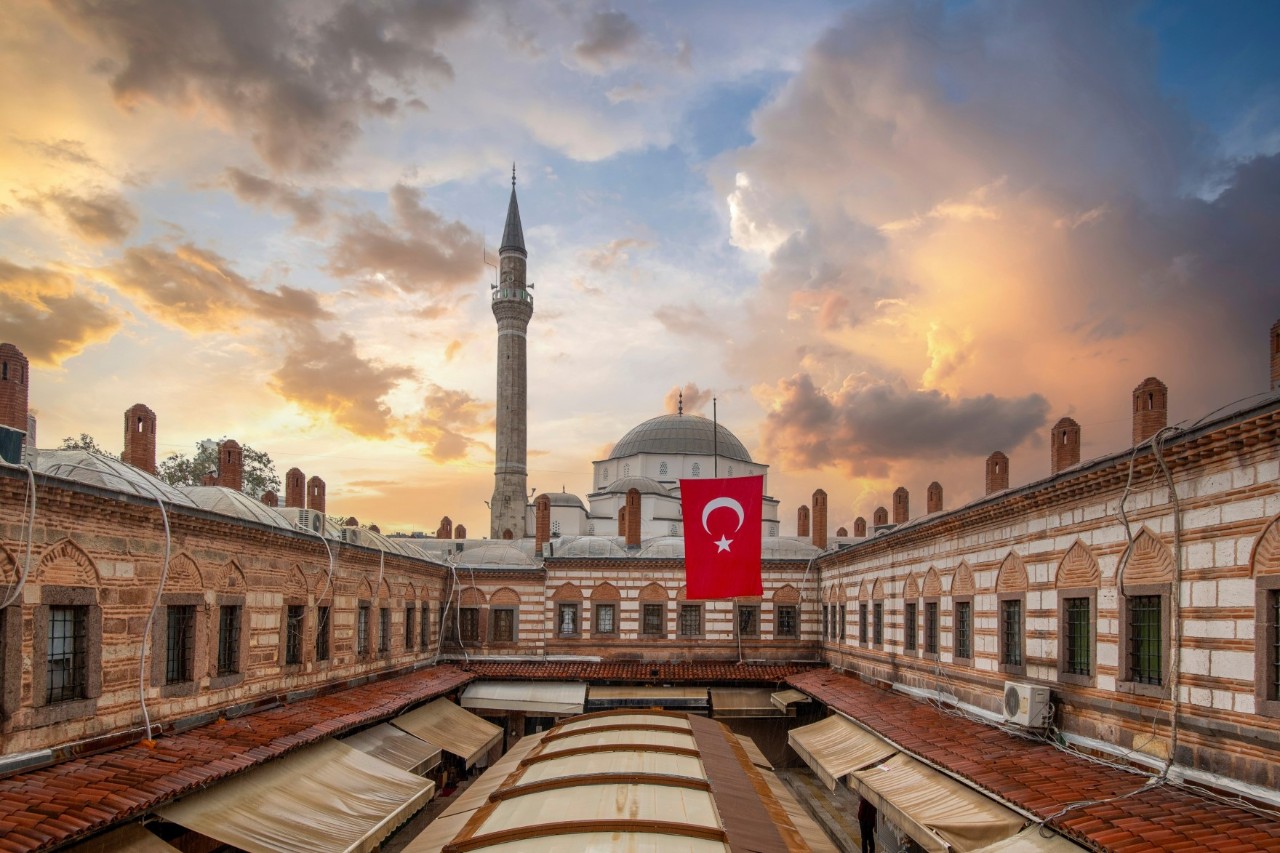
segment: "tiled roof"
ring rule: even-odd
[[[305,745],[389,717],[420,701],[436,697],[472,680],[474,676],[447,665],[363,685],[158,738],[154,749],[136,744],[100,754],[82,757],[0,779],[0,852],[48,849],[139,815],[169,801]]]
[[[598,662],[576,661],[514,661],[510,662],[488,660],[459,664],[461,668],[480,677],[501,679],[654,682],[724,682],[747,681],[757,683],[778,683],[790,676],[813,668],[819,664],[791,663],[739,663],[734,661],[649,662],[643,661],[618,661]]]
[[[1044,742],[1023,739],[995,727],[944,712],[931,705],[894,692],[881,690],[830,670],[815,670],[787,678],[790,684],[884,736],[911,753],[970,781],[977,787],[1043,819],[1074,802],[1115,797],[1141,789],[1144,777],[1073,756]],[[1126,853],[1205,850],[1280,851],[1280,822],[1245,809],[1220,803],[1173,784],[1162,784],[1112,802],[1083,806],[1047,822],[1054,830],[1094,850],[1122,850]]]

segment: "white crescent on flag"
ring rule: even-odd
[[[738,520],[735,531],[740,528],[743,522],[745,515],[742,505],[736,499],[725,497],[719,497],[708,502],[703,509],[702,518],[702,526],[707,533],[710,533],[707,522],[711,512],[719,508],[727,508],[731,509],[736,513]]]

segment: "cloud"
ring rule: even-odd
[[[627,263],[630,259],[629,249],[648,247],[651,242],[635,238],[619,238],[609,242],[602,247],[583,253],[583,260],[590,268],[599,272],[605,272],[610,270],[620,263]]]
[[[384,279],[406,293],[421,293],[442,296],[476,279],[480,272],[482,257],[482,237],[460,222],[446,220],[435,212],[423,206],[421,190],[398,183],[389,193],[393,220],[389,224],[370,212],[348,217],[337,240],[329,252],[328,269],[334,275],[350,278],[370,277]]]
[[[215,252],[186,243],[172,249],[154,244],[128,249],[120,260],[97,272],[115,288],[138,303],[147,313],[159,320],[192,333],[235,330],[244,321],[257,320],[283,325],[300,322],[311,323],[331,317],[312,292],[283,285],[271,292],[260,289],[232,269],[230,263]]]
[[[323,200],[318,193],[303,193],[290,183],[276,181],[232,167],[224,172],[224,181],[239,199],[258,207],[266,207],[292,216],[299,227],[310,227],[319,224],[325,217]]]
[[[133,207],[119,194],[101,190],[91,190],[86,193],[75,193],[65,190],[52,190],[24,198],[26,205],[42,213],[51,211],[63,220],[78,237],[93,243],[119,243],[124,241],[137,226],[139,218]]]
[[[713,398],[714,394],[710,389],[705,390],[701,389],[695,383],[689,382],[682,387],[678,386],[669,390],[664,399],[664,411],[669,414],[677,414],[682,404],[684,413],[696,415],[703,415]]]
[[[641,33],[637,25],[625,13],[614,11],[603,11],[594,13],[585,23],[583,39],[573,45],[572,54],[579,66],[595,74],[603,74],[628,64],[634,60],[634,52],[641,42]]]
[[[84,351],[89,346],[109,340],[121,326],[120,315],[97,295],[77,287],[72,278],[62,273],[42,268],[26,268],[0,260],[0,340],[13,343],[35,364],[55,367]]]
[[[338,425],[359,436],[374,438],[388,438],[392,435],[393,420],[390,408],[382,399],[401,381],[415,377],[415,370],[403,365],[385,365],[375,360],[363,358],[358,354],[354,338],[346,333],[328,338],[313,328],[306,327],[292,334],[283,364],[272,375],[270,385],[282,398],[298,405],[311,414],[329,417]]]
[[[654,310],[654,316],[671,334],[694,337],[721,338],[720,327],[700,305],[691,302],[682,306],[670,305],[662,305]]]
[[[424,396],[422,410],[404,432],[409,439],[423,445],[422,453],[436,462],[447,462],[463,458],[473,449],[483,449],[488,446],[470,436],[475,433],[493,429],[493,404],[478,400],[465,391],[444,388],[432,382]]]
[[[148,101],[202,113],[247,135],[264,161],[276,170],[316,171],[333,165],[360,135],[362,118],[392,116],[401,109],[401,96],[413,96],[420,81],[446,82],[452,79],[452,68],[437,46],[471,19],[472,5],[461,0],[408,0],[375,4],[343,2],[325,17],[305,3],[261,3],[254,0],[140,0],[128,4],[99,3],[88,0],[58,0],[53,4],[65,20],[110,57],[110,86],[117,103],[131,110]]]
[[[1011,399],[987,395],[957,399],[935,391],[916,391],[894,384],[851,377],[837,392],[829,393],[816,386],[809,374],[797,374],[765,392],[773,402],[762,429],[762,442],[776,464],[804,469],[837,468],[853,476],[884,476],[891,462],[908,459],[988,454],[997,449],[1010,452],[1045,424],[1049,407],[1045,398],[1037,394]]]

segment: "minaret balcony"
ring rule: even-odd
[[[496,302],[509,300],[527,303],[532,307],[533,299],[533,294],[525,288],[499,288],[492,291],[492,301]]]

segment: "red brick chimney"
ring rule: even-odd
[[[800,538],[806,538],[810,536],[810,510],[806,505],[800,505],[797,511],[797,536]]]
[[[277,508],[279,503],[279,499],[276,492],[268,490],[261,497],[261,502],[268,507]]]
[[[157,471],[156,464],[156,433],[157,419],[155,414],[148,406],[138,402],[124,412],[124,440],[121,458],[125,463],[154,475]]]
[[[873,514],[873,528],[878,528],[889,524],[889,518],[887,509],[882,506],[876,509]]]
[[[927,488],[926,505],[926,512],[930,514],[943,511],[943,490],[941,484],[934,480]]]
[[[544,545],[548,542],[550,537],[551,521],[550,516],[551,512],[550,499],[547,494],[542,494],[534,501],[535,515],[535,554],[541,556],[544,552]]]
[[[317,476],[313,476],[308,480],[307,487],[307,507],[321,514],[325,514],[326,498],[326,486],[324,480]]]
[[[845,527],[839,527],[836,532],[837,538],[848,538],[848,532]]]
[[[451,519],[447,516],[441,519],[440,524],[435,534],[437,539],[451,539],[453,536],[453,527]]]
[[[999,451],[995,451],[986,459],[986,474],[985,495],[1009,489],[1009,461],[1007,456]]]
[[[867,533],[867,524],[864,517],[858,516],[854,522],[854,537],[866,537]]]
[[[625,537],[627,533],[626,521],[627,511],[625,504],[619,508],[617,522],[617,535],[621,537]]]
[[[467,531],[465,525],[459,524],[455,527],[454,536],[455,539],[463,540],[467,538]]]
[[[1270,345],[1271,389],[1275,390],[1280,387],[1280,319],[1271,327],[1270,334]]]
[[[1135,388],[1133,394],[1133,413],[1132,436],[1134,445],[1143,442],[1168,425],[1168,395],[1167,386],[1155,377],[1149,377]]]
[[[353,516],[346,519],[343,526],[348,527],[359,527],[359,523],[357,518]]]
[[[240,445],[233,439],[228,439],[219,443],[218,448],[217,485],[237,491],[242,491],[243,485],[243,454]]]
[[[25,355],[15,346],[9,343],[2,343],[0,347],[0,425],[8,426],[25,434],[28,428],[29,382],[29,362]]]
[[[818,489],[812,495],[812,544],[821,549],[826,549],[828,542],[827,524],[828,518],[827,495],[824,490]]]
[[[894,492],[892,496],[893,516],[893,522],[895,525],[905,523],[909,518],[909,493],[906,488],[900,486]]]
[[[218,478],[216,472],[209,471],[201,476],[201,486],[218,486]]]
[[[380,534],[380,528],[375,524],[370,524],[368,528],[369,531],[376,534]]]
[[[285,508],[306,508],[306,479],[304,474],[300,469],[293,467],[287,472],[285,478]]]
[[[1051,433],[1051,474],[1056,474],[1080,462],[1081,455],[1081,432],[1078,423],[1068,417],[1063,417],[1054,426]]]
[[[626,544],[628,549],[639,548],[641,540],[641,525],[642,517],[640,492],[635,488],[631,488],[626,495]]]

